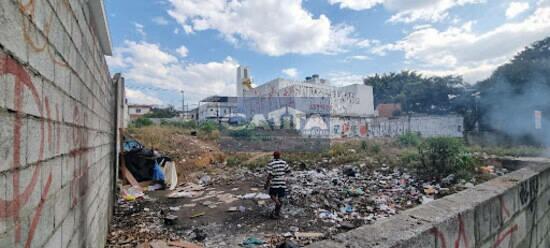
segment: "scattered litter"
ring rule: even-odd
[[[147,187],[147,191],[155,191],[163,188],[164,187],[160,184],[153,184],[155,185],[151,185]]]
[[[301,238],[310,239],[316,239],[321,238],[325,235],[323,233],[315,232],[296,232],[294,236],[299,239]]]
[[[490,165],[486,165],[488,166],[483,166],[479,168],[479,171],[484,174],[494,174],[495,172],[495,167]]]
[[[211,180],[211,177],[207,175],[202,176],[199,180],[199,183],[200,185],[205,186],[209,184]]]
[[[170,246],[182,248],[202,248],[202,246],[192,243],[185,241],[169,241],[168,244]]]
[[[255,247],[259,245],[263,245],[265,242],[262,240],[255,237],[250,237],[248,238],[242,242],[242,245],[246,248],[251,248]]]
[[[149,245],[151,248],[168,248],[168,246],[166,242],[161,240],[157,240],[150,242]]]
[[[173,192],[167,195],[168,198],[192,198],[197,196],[193,193],[195,192],[184,191],[182,192]]]
[[[265,200],[270,199],[270,196],[268,194],[259,192],[260,193],[248,193],[239,197],[239,198],[244,199],[252,199]]]
[[[167,215],[164,219],[166,225],[174,225],[178,217],[175,215]]]
[[[205,212],[200,212],[192,214],[190,218],[194,218],[199,217],[205,215]]]
[[[285,240],[284,242],[277,245],[276,248],[299,248],[300,246],[292,241],[288,240]]]
[[[428,203],[432,201],[433,201],[435,200],[431,197],[427,196],[422,196],[422,202],[423,204]]]
[[[172,211],[179,211],[180,209],[180,207],[178,206],[176,207],[170,207],[168,208]]]

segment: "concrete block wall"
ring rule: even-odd
[[[90,17],[89,0],[0,0],[0,247],[104,247],[113,200],[114,146],[115,123],[114,110],[115,94],[107,66]]]
[[[431,248],[512,248],[521,247],[546,248],[550,247],[550,164],[530,164],[524,168],[479,185],[475,187],[411,209],[371,225],[363,226],[351,231],[337,235],[333,239],[314,243],[308,247],[323,248],[346,247],[350,248],[361,247],[408,247]]]

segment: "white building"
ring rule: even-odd
[[[371,117],[375,117],[373,90],[372,86],[360,84],[356,84],[340,87],[332,86],[328,80],[322,79],[317,75],[307,77],[305,81],[290,80],[279,78],[273,80],[254,88],[248,89],[239,88],[239,84],[237,84],[237,90],[243,90],[244,96],[251,97],[328,97],[331,106],[316,106],[319,107],[329,107],[333,116]]]
[[[144,115],[151,112],[154,106],[155,105],[145,105],[133,104],[129,104],[128,107],[128,113],[130,117],[131,120],[135,120]]]

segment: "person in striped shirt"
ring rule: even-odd
[[[266,183],[264,187],[267,190],[269,187],[269,194],[271,198],[275,204],[275,208],[271,215],[272,218],[276,218],[280,217],[280,212],[283,204],[282,200],[285,196],[287,187],[287,181],[286,174],[290,173],[290,169],[288,165],[284,160],[280,159],[280,152],[276,151],[273,154],[273,160],[270,161],[267,167],[267,178]]]

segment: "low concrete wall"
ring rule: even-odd
[[[531,164],[519,170],[479,185],[474,188],[457,193],[403,212],[373,225],[366,225],[346,233],[336,235],[333,240],[328,240],[315,243],[309,246],[317,248],[342,247],[435,247],[443,248],[476,247],[535,247],[546,248],[550,247],[550,163],[545,164]]]

